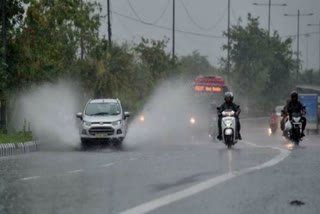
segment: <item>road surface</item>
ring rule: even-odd
[[[88,151],[68,150],[44,150],[29,154],[0,158],[0,214],[43,214],[47,213],[72,214],[118,214],[148,213],[157,214],[187,214],[236,213],[251,214],[277,213],[286,214],[319,213],[320,207],[320,142],[318,136],[309,136],[302,143],[301,147],[295,149],[286,141],[279,136],[267,136],[266,122],[262,120],[257,122],[249,121],[244,122],[242,134],[245,142],[240,142],[230,151],[221,143],[212,143],[206,136],[194,138],[187,137],[175,138],[164,137],[160,139],[151,140],[146,144],[131,146],[127,146],[121,151],[106,148]]]

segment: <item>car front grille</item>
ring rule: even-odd
[[[102,134],[113,135],[115,131],[114,130],[112,127],[93,127],[89,129],[89,134],[92,135]]]
[[[90,124],[95,125],[100,125],[111,124],[111,122],[93,122]]]

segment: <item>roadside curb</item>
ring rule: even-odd
[[[0,157],[7,156],[15,155],[20,154],[32,152],[37,151],[39,147],[39,142],[37,141],[30,141],[28,142],[20,143],[16,143],[0,144]]]

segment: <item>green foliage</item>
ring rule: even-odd
[[[141,63],[147,66],[147,69],[151,72],[153,80],[164,78],[166,77],[169,70],[171,70],[172,66],[173,66],[173,62],[171,62],[171,58],[170,54],[166,53],[165,50],[168,40],[161,40],[159,41],[146,39],[142,37],[141,41],[134,49],[138,56],[141,61],[140,63]]]
[[[211,75],[216,71],[210,64],[207,58],[208,57],[203,56],[202,57],[198,51],[195,51],[191,54],[193,55],[186,56],[182,56],[180,60],[180,66],[184,74],[192,78],[198,75]]]
[[[31,141],[33,140],[32,133],[30,132],[17,132],[9,134],[0,133],[0,144],[9,143],[17,143]]]
[[[98,32],[100,25],[100,16],[101,8],[99,4],[95,3],[84,3],[80,0],[30,0],[25,19],[19,27],[19,32],[13,38],[9,45],[10,52],[8,57],[9,73],[10,75],[8,81],[9,87],[14,87],[32,82],[40,82],[54,79],[62,73],[67,71],[70,66],[77,61],[80,52],[82,58],[91,54],[90,52],[97,43],[99,39]]]
[[[15,90],[26,87],[31,84],[49,81],[54,81],[59,78],[71,78],[80,82],[89,97],[117,97],[121,99],[125,108],[134,111],[138,110],[143,104],[153,90],[158,81],[174,76],[181,75],[192,77],[199,74],[210,74],[215,71],[206,58],[195,51],[192,55],[177,58],[173,61],[170,54],[166,52],[168,39],[160,40],[151,40],[144,38],[137,44],[120,44],[114,43],[109,48],[107,39],[99,37],[99,30],[101,22],[104,17],[101,13],[101,4],[80,0],[7,0],[12,13],[7,19],[11,24],[8,45],[8,61],[7,65],[0,62],[2,66],[8,66],[9,73],[7,77],[1,74],[3,88]]]
[[[244,27],[240,25],[232,26],[230,36],[231,38],[230,57],[232,65],[232,75],[231,79],[236,93],[243,97],[247,97],[247,104],[255,109],[265,110],[269,110],[272,106],[277,105],[287,92],[288,88],[290,88],[291,72],[294,67],[294,61],[292,60],[291,39],[284,40],[283,42],[276,31],[269,39],[268,33],[266,30],[259,28],[259,22],[258,18],[253,18],[249,13],[248,18],[248,24]],[[222,48],[227,49],[227,44]]]
[[[320,86],[320,71],[312,70],[314,69],[308,69],[310,70],[306,70],[302,73],[300,73],[298,79],[300,80],[296,83],[300,84],[304,84],[315,85]]]

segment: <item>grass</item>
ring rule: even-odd
[[[5,133],[0,133],[0,144],[9,143],[15,143],[31,141],[33,140],[32,133],[33,132],[14,132],[16,133],[3,134]]]

